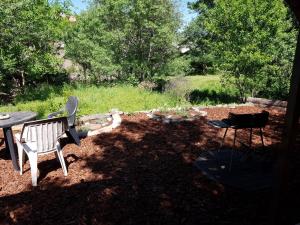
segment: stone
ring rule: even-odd
[[[195,118],[185,118],[184,121],[189,121],[190,122],[195,121]]]
[[[113,127],[111,128],[116,128],[121,125],[122,120],[119,114],[115,113],[116,114],[112,114],[112,117],[113,121],[111,126]]]
[[[78,119],[79,123],[79,124],[83,124],[88,123],[93,120],[99,120],[103,119],[108,118],[112,115],[109,114],[92,114],[94,115],[89,115],[83,116]]]
[[[151,113],[146,113],[146,116],[152,119],[153,117],[154,119],[154,115]]]
[[[164,119],[161,121],[165,124],[168,124],[172,121],[169,119]]]
[[[207,116],[207,112],[205,111],[199,111],[199,115],[203,117]]]

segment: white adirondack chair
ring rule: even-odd
[[[76,131],[75,126],[76,114],[78,107],[78,98],[75,96],[70,96],[64,108],[57,112],[52,113],[48,115],[48,118],[53,118],[58,116],[64,113],[67,113],[68,127],[68,128],[66,131],[67,136],[73,139],[74,143],[80,146],[80,139],[78,134]]]
[[[68,128],[68,123],[66,117],[62,117],[58,118],[48,119],[28,122],[24,124],[21,134],[15,134],[18,151],[20,170],[20,176],[23,172],[24,152],[28,155],[31,170],[32,182],[33,187],[37,185],[37,161],[38,155],[47,154],[53,152],[55,152],[59,160],[63,170],[64,175],[67,176],[67,170],[63,156],[62,150],[60,146],[59,140]]]

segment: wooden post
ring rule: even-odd
[[[285,197],[286,197],[289,178],[289,163],[290,155],[295,145],[300,108],[300,44],[300,34],[298,34],[297,44],[295,56],[294,60],[293,71],[291,79],[290,87],[290,91],[287,108],[286,117],[286,129],[283,136],[283,143],[282,147],[279,151],[278,159],[277,180],[274,188],[274,192],[272,208],[271,213],[271,224],[282,224],[281,217],[286,207],[285,202]]]
[[[286,207],[286,202],[284,202],[287,192],[289,177],[289,157],[293,149],[295,143],[299,113],[300,105],[299,101],[300,97],[300,34],[298,34],[297,44],[296,49],[291,80],[290,85],[290,90],[287,108],[286,117],[286,124],[287,126],[283,136],[283,143],[282,147],[279,152],[279,156],[277,174],[277,181],[274,186],[274,192],[272,204],[271,208],[270,223],[271,225],[282,224],[282,216]],[[300,1],[296,0],[285,0],[290,7],[298,21],[300,21]]]

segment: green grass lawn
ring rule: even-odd
[[[199,76],[186,76],[189,82],[189,85],[192,90],[196,89],[203,90],[207,89],[212,90],[217,90],[221,88],[220,80],[220,76],[218,75],[207,75],[201,76],[197,75]]]
[[[56,88],[52,89],[42,88],[38,91],[33,91],[34,93],[18,97],[15,101],[13,105],[0,106],[0,112],[21,111],[34,111],[38,113],[38,117],[42,118],[46,117],[48,113],[56,111],[65,105],[68,97],[72,95],[79,97],[79,115],[83,115],[90,114],[107,112],[114,108],[117,108],[122,111],[131,112],[141,110],[145,110],[160,107],[175,107],[177,103],[175,98],[169,95],[143,90],[136,87],[126,86],[104,87],[97,87],[93,86],[89,87],[79,87],[75,88],[70,86],[64,86],[62,89]],[[37,95],[34,101],[33,95]],[[42,91],[45,93],[40,94]],[[49,92],[46,95],[45,92]]]
[[[187,84],[186,85],[189,92],[188,98],[190,103],[194,105],[213,105],[225,103],[229,103],[238,102],[237,94],[234,90],[221,84],[221,75],[200,75],[196,76],[186,76]],[[170,79],[176,79],[175,77]]]
[[[216,104],[221,103],[222,101],[226,102],[228,95],[222,97],[223,94],[219,80],[219,76],[213,75],[209,75],[205,76],[190,76],[186,77],[188,88],[193,98],[189,103],[189,98],[185,99],[179,98],[171,93],[165,92],[166,93],[153,92],[127,85],[117,85],[113,87],[80,86],[75,86],[65,85],[61,87],[55,87],[44,85],[37,89],[26,90],[23,94],[18,96],[12,104],[0,106],[0,112],[21,111],[33,111],[37,112],[39,118],[44,118],[51,112],[57,111],[64,106],[68,96],[73,95],[79,97],[79,115],[91,114],[108,112],[114,108],[127,112],[131,112],[156,108],[166,108],[180,106],[189,106],[193,104],[201,105]]]

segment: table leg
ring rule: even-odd
[[[9,128],[3,128],[4,134],[5,144],[7,149],[9,149],[13,165],[14,169],[17,171],[19,171],[19,167],[17,161],[15,148],[13,138],[11,127],[7,127]]]

